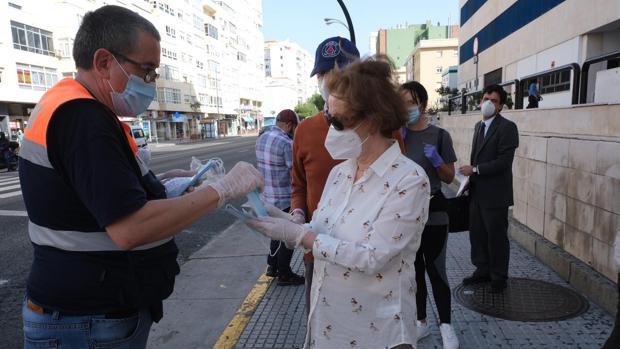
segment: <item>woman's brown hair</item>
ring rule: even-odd
[[[391,138],[394,131],[405,125],[407,118],[407,111],[404,103],[393,80],[392,66],[386,56],[373,56],[350,64],[342,69],[336,68],[325,76],[327,88],[330,94],[346,102],[354,117],[358,120],[368,120],[371,124],[371,129],[377,130],[385,137]],[[348,120],[344,120],[346,124]]]

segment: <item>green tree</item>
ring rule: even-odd
[[[306,102],[298,104],[294,109],[294,110],[298,115],[301,119],[317,114],[319,110],[315,104],[308,100]]]
[[[316,107],[319,110],[323,110],[325,102],[321,95],[318,93],[314,93],[308,100],[308,101],[313,103]]]

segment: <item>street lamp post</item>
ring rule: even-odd
[[[345,23],[340,20],[332,18],[324,18],[324,21],[326,25],[330,25],[336,23],[340,24],[341,25],[347,29],[348,32],[349,28]]]

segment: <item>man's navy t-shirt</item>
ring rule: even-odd
[[[105,227],[138,210],[147,203],[147,195],[140,182],[139,171],[125,135],[115,115],[97,100],[80,99],[67,102],[58,108],[51,119],[47,132],[47,147],[48,157],[53,169],[35,165],[24,159],[20,160],[20,176],[24,199],[30,219],[34,224],[55,230],[63,230],[85,232],[105,232]],[[36,245],[33,265],[28,282],[28,294],[42,305],[71,311],[76,310],[88,312],[106,311],[122,305],[111,294],[109,299],[101,299],[92,292],[110,265],[118,264],[121,268],[128,257],[121,252],[84,253],[58,250],[52,247]]]

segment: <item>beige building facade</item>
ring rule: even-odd
[[[616,0],[551,0],[544,2],[526,0],[516,1],[461,1],[461,40],[459,44],[459,87],[473,91],[476,77],[472,42],[478,37],[478,64],[480,87],[493,83],[537,79],[543,99],[538,109],[504,110],[501,114],[515,122],[519,128],[520,142],[513,165],[515,203],[512,209],[512,217],[534,235],[554,246],[555,252],[536,242],[528,242],[526,247],[551,265],[570,282],[579,284],[582,267],[572,262],[555,263],[553,255],[565,254],[586,264],[588,270],[593,270],[615,282],[618,271],[613,258],[615,233],[620,229],[620,98],[617,89],[620,79],[620,2]],[[475,123],[481,118],[479,110],[468,114],[441,117],[442,125],[451,133],[460,164],[468,164]],[[607,309],[615,308],[614,289],[609,294],[599,299],[600,304],[607,302]],[[527,105],[527,84],[522,84],[524,104]],[[515,96],[515,85],[505,85],[506,90]],[[600,58],[590,65],[589,60]],[[582,287],[596,287],[591,284]]]
[[[426,89],[429,95],[428,106],[435,108],[440,104],[440,95],[436,90],[442,86],[442,74],[445,69],[458,64],[458,38],[451,38],[449,39],[441,39],[421,40],[416,46],[413,52],[406,60],[406,81],[415,80],[421,83]]]

